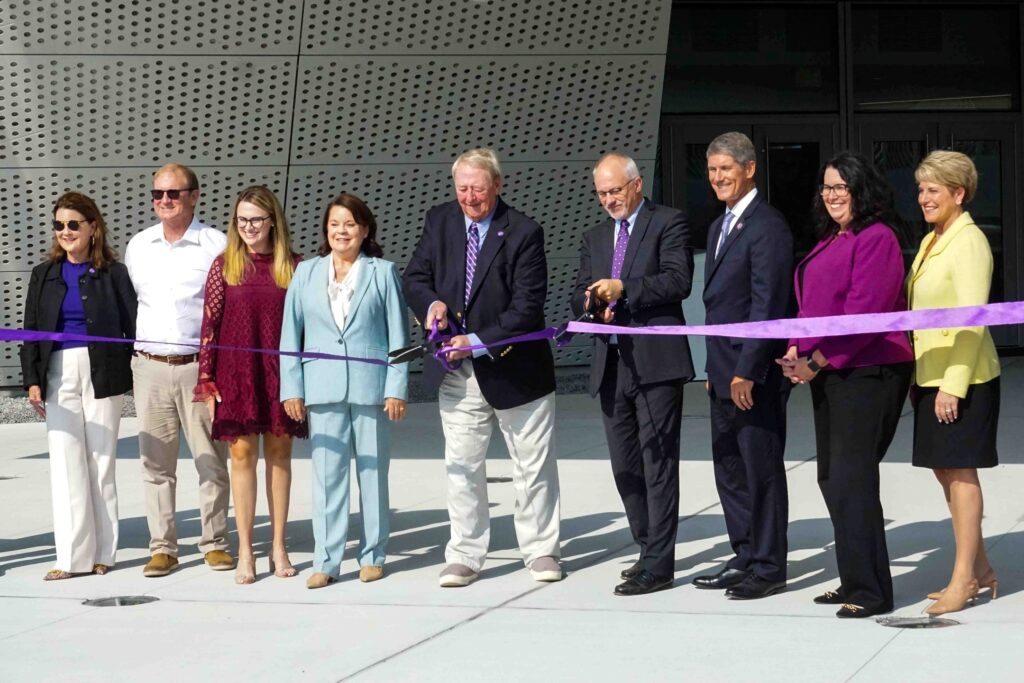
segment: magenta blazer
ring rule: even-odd
[[[798,318],[806,318],[845,314],[905,311],[907,306],[904,290],[905,272],[901,250],[895,232],[883,223],[874,223],[857,234],[849,232],[822,240],[798,265],[795,275],[795,291],[799,307]],[[796,345],[800,356],[808,356],[817,348],[829,361],[831,368],[839,369],[914,361],[914,356],[906,332],[792,339],[789,346]]]

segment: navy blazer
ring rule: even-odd
[[[137,298],[125,265],[116,261],[106,269],[91,268],[80,278],[79,285],[86,322],[86,331],[88,335],[130,339],[135,337]],[[62,277],[62,261],[47,261],[32,269],[24,313],[24,330],[58,332],[59,315],[68,289]],[[132,389],[133,379],[131,368],[132,344],[90,342],[87,346],[95,397],[99,399],[123,394]],[[45,399],[47,374],[54,341],[25,342],[20,351],[24,388],[39,384]]]
[[[418,321],[424,320],[431,304],[438,300],[445,303],[449,312],[449,324],[468,333],[476,333],[484,344],[543,329],[545,325],[543,309],[548,285],[543,230],[536,222],[508,206],[499,197],[488,232],[480,248],[469,300],[465,302],[466,223],[460,206],[455,200],[433,208],[427,212],[422,236],[404,273],[404,291],[411,310]],[[519,406],[547,395],[555,390],[553,355],[548,341],[534,341],[490,349],[490,355],[472,359],[474,371],[485,399],[495,409],[506,409]],[[445,370],[435,358],[427,357],[424,363],[424,382],[435,393],[445,377]]]
[[[703,300],[705,305],[707,325],[786,318],[792,309],[793,239],[785,218],[758,193],[740,216],[736,218],[719,255],[712,252],[719,239],[724,215],[718,218],[710,225],[708,237],[709,252],[706,257]],[[774,361],[785,353],[785,340],[710,337],[706,339],[707,355],[706,371],[715,395],[722,398],[730,397],[730,382],[735,375],[759,384],[780,382],[781,369]]]
[[[625,296],[616,307],[614,324],[631,327],[657,325],[685,325],[682,302],[692,290],[693,254],[689,225],[684,213],[676,209],[656,205],[645,199],[629,239],[620,278],[624,283]],[[676,380],[689,381],[695,376],[687,339],[683,336],[640,336],[618,335],[619,351],[627,366],[633,369],[639,384]],[[571,304],[575,317],[583,314],[585,291],[594,281],[610,277],[614,246],[615,221],[609,218],[586,232],[581,246],[579,267]],[[604,373],[608,349],[608,335],[594,335],[594,353],[591,366],[590,392],[593,397],[599,392]]]

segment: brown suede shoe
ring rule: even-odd
[[[359,578],[361,582],[371,582],[379,580],[384,577],[384,567],[377,565],[372,565],[360,567]]]
[[[144,576],[149,577],[160,577],[168,575],[178,564],[177,558],[164,553],[155,553],[143,569]]]
[[[335,582],[335,578],[325,573],[317,572],[309,576],[306,583],[308,589],[316,589],[324,587]]]
[[[234,569],[236,565],[235,559],[227,552],[223,550],[214,550],[206,553],[204,557],[207,565],[214,571],[224,571]]]

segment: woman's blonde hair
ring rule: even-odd
[[[272,275],[277,285],[282,288],[287,288],[294,272],[294,265],[290,234],[283,210],[274,193],[264,186],[251,186],[241,192],[235,202],[229,222],[227,245],[224,254],[224,267],[223,271],[225,282],[230,285],[239,285],[253,265],[245,244],[238,233],[236,217],[239,204],[244,201],[253,204],[265,211],[271,218],[270,240],[273,251]]]
[[[965,189],[964,204],[969,203],[974,198],[978,184],[978,175],[975,165],[969,156],[959,152],[946,150],[936,150],[929,154],[919,165],[915,171],[915,179],[918,183],[923,182],[930,182],[944,186],[953,192],[960,188]]]

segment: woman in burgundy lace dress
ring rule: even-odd
[[[278,349],[286,291],[300,257],[292,253],[289,230],[280,204],[272,191],[259,185],[244,189],[236,200],[229,226],[226,251],[213,262],[207,279],[198,383],[195,392],[195,401],[206,401],[213,417],[213,438],[230,442],[232,491],[239,539],[239,559],[235,579],[238,584],[254,583],[256,575],[252,541],[256,494],[256,467],[262,435],[266,470],[267,495],[273,538],[270,570],[278,577],[296,576],[284,546],[291,479],[292,437],[306,438],[307,424],[290,419],[279,402],[279,362],[276,355],[221,349],[217,346]]]

